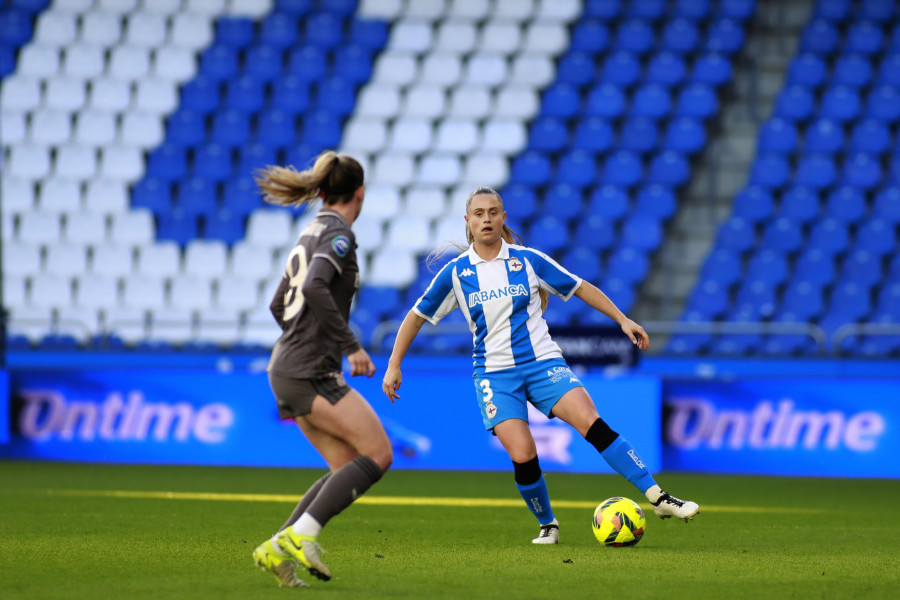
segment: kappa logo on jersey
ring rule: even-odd
[[[479,291],[470,293],[468,297],[468,306],[471,308],[477,305],[490,301],[513,296],[520,296],[527,295],[528,291],[522,283],[517,285],[510,285],[496,289]]]
[[[459,275],[463,277],[473,276],[476,273],[469,268],[467,268],[462,271],[461,271]]]
[[[348,254],[350,247],[350,243],[349,239],[345,236],[339,235],[332,240],[331,244],[335,252],[338,256],[343,258]]]
[[[523,266],[522,262],[516,257],[512,257],[508,259],[508,266],[510,271],[515,272],[520,271]]]

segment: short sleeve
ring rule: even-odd
[[[353,251],[355,248],[355,237],[352,231],[348,228],[337,228],[325,231],[320,238],[318,246],[315,249],[310,260],[319,257],[325,258],[331,262],[339,274],[343,273],[344,268],[353,258]]]
[[[531,265],[540,282],[541,288],[567,301],[581,285],[582,279],[568,271],[547,255],[530,248],[526,253],[526,259]]]
[[[434,325],[459,306],[454,290],[454,282],[455,262],[450,262],[442,268],[434,278],[426,290],[413,307],[414,312]]]

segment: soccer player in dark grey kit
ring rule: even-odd
[[[352,375],[374,375],[375,366],[348,326],[349,309],[360,280],[352,224],[359,215],[364,201],[363,168],[355,158],[328,151],[322,153],[311,168],[300,172],[292,167],[270,166],[257,173],[257,183],[266,201],[281,205],[300,205],[321,198],[324,204],[313,221],[303,230],[288,258],[285,271],[270,307],[283,332],[273,349],[268,368],[269,380],[282,418],[293,418],[309,441],[324,458],[330,470],[309,488],[279,532],[258,546],[252,555],[257,566],[274,574],[283,586],[302,587],[309,585],[295,575],[300,564],[314,576],[327,581],[332,576],[320,556],[321,548],[316,540],[323,526],[378,481],[392,463],[392,445],[377,415],[365,399],[346,383],[341,372],[342,354],[347,357]]]

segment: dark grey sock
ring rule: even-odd
[[[325,483],[331,476],[333,472],[329,471],[310,486],[304,495],[295,507],[287,521],[279,528],[279,532],[293,525],[306,510],[319,493]]]
[[[341,512],[360,496],[364,494],[371,486],[381,478],[383,472],[375,462],[366,456],[359,456],[333,473],[312,502],[306,510],[322,527],[333,517]]]

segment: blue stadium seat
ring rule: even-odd
[[[555,217],[561,220],[566,221],[583,214],[584,200],[580,187],[565,183],[559,183],[551,185],[545,194],[540,213]],[[521,215],[516,211],[517,217]]]
[[[853,0],[831,0],[823,2],[816,2],[814,8],[813,17],[819,20],[836,21],[842,21],[848,16],[852,7]]]
[[[332,113],[320,112],[308,113],[304,123],[303,142],[312,148],[316,148],[320,150],[330,148],[334,148],[339,145],[342,134],[340,118]]]
[[[577,127],[575,130],[573,147],[597,153],[605,151],[609,149],[613,142],[614,132],[607,119],[599,117],[587,117],[579,120]]]
[[[679,355],[691,355],[700,354],[706,352],[712,340],[712,335],[707,332],[694,331],[690,333],[680,332],[672,335],[669,339],[666,346],[666,351]],[[679,318],[679,323],[694,323],[707,321],[708,317],[704,314],[698,311],[688,311]]]
[[[501,195],[506,210],[524,219],[528,219],[538,212],[538,205],[537,196],[533,187],[519,183],[514,183],[504,188]]]
[[[789,119],[800,121],[807,119],[812,114],[815,103],[815,99],[813,94],[807,87],[799,85],[789,85],[780,92],[776,100],[774,112],[775,115]]]
[[[892,223],[896,226],[900,223],[900,187],[892,185],[878,192],[875,197],[873,207],[873,217],[881,219],[887,222]]]
[[[215,44],[207,49],[201,54],[200,61],[200,73],[215,81],[224,81],[232,79],[237,74],[238,66],[238,58],[237,51],[233,48],[219,44]]]
[[[584,187],[594,182],[596,177],[597,165],[595,158],[593,154],[579,149],[575,149],[562,155],[559,160],[556,172],[556,178],[559,183],[566,183],[578,187]]]
[[[607,183],[596,188],[592,193],[589,199],[589,203],[588,214],[600,216],[609,221],[614,222],[625,216],[629,211],[629,198],[625,190],[618,186]]]
[[[817,248],[812,248],[804,251],[797,259],[794,265],[793,276],[793,282],[806,282],[820,287],[831,284],[835,278],[835,264],[831,254]]]
[[[376,286],[364,285],[359,288],[357,306],[361,307],[365,307],[366,311],[373,313],[378,320],[385,318],[396,318],[396,315],[406,308],[401,305],[400,292],[398,288],[389,286]]]
[[[788,218],[801,224],[806,224],[819,216],[820,208],[820,198],[816,190],[802,186],[795,186],[785,192],[781,197],[779,215]]]
[[[288,75],[273,82],[270,98],[270,107],[276,109],[283,110],[292,114],[296,114],[306,111],[309,105],[309,83],[295,75]]]
[[[615,232],[611,220],[602,216],[592,214],[585,219],[580,220],[576,228],[576,236],[578,244],[592,249],[596,251],[600,251],[610,249],[613,245],[615,241]]]
[[[208,113],[213,111],[218,107],[219,101],[219,87],[220,83],[201,74],[200,74],[184,84],[181,89],[181,100],[179,104],[181,110],[185,110],[197,113]]]
[[[879,154],[887,152],[891,146],[891,134],[889,128],[880,120],[869,118],[858,122],[854,127],[851,134],[849,151],[854,152],[860,152],[872,154]]]
[[[631,312],[634,303],[635,297],[634,285],[628,281],[611,275],[606,277],[602,283],[602,289],[615,304],[624,312]],[[589,310],[582,320],[585,324],[610,325],[614,323],[607,317],[598,311],[594,310]]]
[[[237,110],[231,109],[224,109],[213,114],[212,133],[211,140],[229,146],[237,146],[242,145],[248,142],[250,138],[250,122],[247,114]]]
[[[198,224],[196,216],[187,214],[179,209],[166,214],[159,216],[157,226],[157,239],[174,241],[182,246],[198,237]]]
[[[763,341],[761,349],[765,354],[777,356],[807,355],[815,353],[816,349],[815,343],[809,336],[801,334],[770,334]],[[781,310],[773,321],[779,323],[801,323],[806,320],[793,312]]]
[[[665,220],[673,215],[677,207],[677,203],[674,192],[667,186],[656,184],[649,184],[639,189],[636,195],[636,200],[635,213],[650,216],[657,220]]]
[[[668,91],[665,87],[658,84],[646,84],[636,89],[632,98],[631,109],[631,114],[635,116],[642,116],[657,119],[666,116],[670,110],[671,99]]]
[[[277,11],[270,13],[263,21],[259,33],[259,40],[278,48],[287,48],[298,42],[298,21],[297,16],[286,12]]]
[[[204,140],[206,135],[205,130],[205,119],[203,114],[189,110],[183,109],[178,109],[168,119],[166,130],[166,138],[167,142],[183,146],[193,146],[198,144]]]
[[[633,284],[644,280],[649,270],[649,261],[643,251],[630,247],[620,247],[613,251],[609,259],[607,267],[608,269],[607,277],[626,281]]]
[[[249,76],[244,76],[227,82],[226,108],[250,113],[258,111],[262,107],[265,97],[263,83],[261,81]]]
[[[772,195],[768,189],[757,185],[749,185],[739,192],[734,199],[732,213],[735,216],[740,217],[751,223],[757,223],[771,218],[774,212],[774,203]]]
[[[286,75],[287,73],[295,76],[306,82],[316,82],[325,77],[328,71],[326,53],[324,49],[315,46],[307,45],[303,45],[295,47],[289,51]]]
[[[814,88],[822,84],[825,80],[828,70],[825,60],[820,55],[806,52],[799,55],[792,60],[788,68],[787,81],[788,84],[805,86]]]
[[[196,177],[214,182],[225,180],[232,174],[232,158],[231,149],[219,143],[212,142],[203,144],[197,147],[194,152],[194,156],[192,174]]]
[[[827,89],[822,96],[822,101],[820,111],[821,117],[830,118],[842,122],[854,119],[859,115],[861,103],[859,95],[855,89],[845,85],[836,85]]]
[[[886,51],[890,53],[900,50],[900,23],[896,24],[893,29],[891,33],[889,42]]]
[[[702,280],[715,282],[726,288],[739,280],[743,277],[743,270],[741,258],[738,254],[730,250],[722,248],[716,248],[707,255],[700,272],[700,279]]]
[[[762,245],[764,248],[777,250],[782,253],[794,253],[802,247],[804,239],[803,229],[799,223],[786,217],[778,217],[767,225],[763,232]]]
[[[717,337],[714,342],[712,352],[726,356],[743,356],[756,354],[763,342],[763,336],[758,333],[731,333],[729,334],[723,334]],[[750,321],[749,315],[745,318],[741,312],[739,317],[730,317],[729,320],[740,321],[745,319]]]
[[[32,39],[33,34],[32,17],[26,11],[17,9],[4,5],[4,9],[0,14],[0,38],[6,44],[15,48],[19,48]]]
[[[622,150],[610,154],[604,166],[603,182],[624,187],[629,187],[639,182],[643,174],[643,165],[639,156],[633,153]]]
[[[675,187],[681,186],[687,182],[690,177],[690,165],[685,155],[671,150],[664,150],[655,156],[651,161],[649,170],[648,179],[651,183],[658,183]]]
[[[678,17],[682,17],[693,20],[698,19],[705,19],[711,15],[711,0],[676,0],[672,9],[672,15]]]
[[[785,282],[788,277],[788,261],[783,253],[767,248],[753,255],[748,262],[746,280],[763,281],[773,288]]]
[[[699,35],[697,27],[691,20],[679,17],[671,20],[667,22],[663,29],[659,47],[663,50],[685,54],[693,52],[696,48],[699,39]]]
[[[182,178],[187,173],[187,157],[185,149],[183,146],[170,142],[165,142],[149,153],[147,161],[147,176],[156,178],[167,181],[173,181]]]
[[[682,153],[691,155],[703,149],[706,144],[706,130],[702,123],[696,119],[688,117],[678,117],[670,121],[665,134],[664,148]]]
[[[659,220],[649,215],[639,214],[635,214],[628,217],[624,222],[622,226],[622,243],[634,248],[637,248],[647,252],[656,250],[662,241],[663,235],[663,230]]]
[[[134,208],[146,208],[158,215],[168,213],[171,209],[171,181],[152,176],[148,174],[135,184],[131,192],[131,206]]]
[[[570,51],[561,58],[558,64],[556,80],[557,84],[564,84],[579,87],[583,86],[595,80],[596,64],[593,55],[586,52],[576,51]]]
[[[867,289],[879,284],[882,280],[883,276],[880,257],[877,256],[866,250],[857,249],[849,254],[842,262],[841,273],[841,283],[854,283]]]
[[[709,28],[707,32],[707,38],[705,49],[712,52],[719,52],[729,55],[734,53],[742,48],[744,41],[744,31],[740,24],[730,19],[717,19]]]
[[[320,113],[331,113],[339,117],[346,117],[352,112],[355,105],[356,93],[353,83],[345,79],[338,77],[331,77],[318,82],[316,107]]]
[[[864,56],[857,54],[845,54],[837,59],[832,72],[832,85],[844,85],[856,88],[870,84],[872,77],[872,66],[869,60]]]
[[[239,158],[237,170],[237,175],[248,175],[253,173],[256,169],[263,168],[269,165],[274,165],[279,163],[275,149],[273,146],[259,142],[255,142],[239,148]]]
[[[756,0],[720,0],[719,12],[720,16],[741,21],[748,19],[754,14],[756,6]]]
[[[707,53],[697,58],[694,64],[693,75],[693,81],[718,87],[730,81],[732,77],[732,67],[731,63],[727,58],[715,53]]]
[[[714,281],[703,281],[693,289],[688,298],[687,303],[688,310],[698,313],[698,320],[712,320],[722,315],[728,308],[730,304],[730,300],[728,291],[726,287]]]
[[[339,17],[346,17],[353,14],[357,10],[358,4],[358,0],[330,0],[318,3],[319,10],[333,14]]]
[[[336,49],[333,58],[333,72],[342,78],[354,84],[360,84],[368,82],[372,74],[372,52],[367,48],[359,44],[350,44]]]
[[[231,179],[224,185],[223,205],[223,209],[228,210],[232,215],[243,217],[249,215],[252,211],[263,206],[263,202],[258,192],[257,186],[252,176],[248,173],[242,172],[239,176]]]
[[[877,256],[881,257],[893,252],[897,245],[895,225],[883,219],[877,218],[871,218],[860,225],[856,232],[855,249],[867,250]]]
[[[231,245],[245,238],[244,222],[242,217],[226,210],[219,210],[204,216],[204,237],[208,239],[220,240],[229,245]]]
[[[254,45],[247,49],[243,66],[243,73],[247,76],[260,81],[267,82],[274,81],[282,75],[283,71],[283,54],[282,49],[268,44],[262,44]]]
[[[535,120],[530,127],[528,149],[547,152],[556,152],[561,150],[567,145],[568,139],[568,130],[564,121],[556,118],[544,117]]]
[[[705,84],[693,83],[684,87],[679,94],[676,109],[676,114],[680,116],[693,117],[701,119],[705,119],[718,112],[718,99],[714,90]]]
[[[515,158],[512,165],[510,179],[511,182],[524,183],[534,185],[541,185],[545,183],[550,179],[551,173],[551,165],[550,161],[544,154],[532,151],[526,151]]]
[[[840,39],[840,32],[834,24],[824,19],[815,19],[805,26],[801,34],[800,45],[800,50],[824,54],[829,54],[835,50]]]
[[[378,19],[361,19],[355,18],[351,20],[348,39],[352,39],[355,43],[360,44],[372,50],[380,50],[386,45],[388,37],[388,22]]]
[[[570,248],[562,257],[561,263],[566,269],[583,278],[586,280],[596,282],[602,277],[602,266],[599,253],[595,249],[582,245],[578,245]]]
[[[579,113],[581,98],[577,88],[572,85],[561,83],[555,83],[546,90],[543,97],[540,114],[545,117],[570,118]]]
[[[315,46],[329,49],[335,47],[344,40],[343,25],[343,19],[338,15],[330,13],[319,13],[313,15],[307,20],[306,29],[306,42]]]
[[[584,16],[587,17],[602,19],[614,19],[620,15],[621,5],[621,0],[586,0],[584,8]]]
[[[641,64],[638,56],[630,52],[619,50],[608,55],[601,70],[601,80],[605,83],[609,83],[624,87],[629,86],[639,79],[641,71]]]
[[[833,315],[838,315],[847,321],[856,321],[872,311],[872,302],[869,288],[852,283],[842,283],[835,286],[830,295],[828,312]]]
[[[888,173],[889,179],[891,183],[900,183],[900,149],[888,160]]]
[[[227,16],[221,18],[216,22],[215,33],[215,38],[217,42],[232,47],[240,49],[246,47],[253,41],[254,35],[254,24],[251,19]]]
[[[652,26],[645,21],[638,19],[630,19],[621,23],[618,27],[616,33],[616,49],[640,55],[645,53],[653,47],[655,35]]]
[[[191,177],[181,182],[176,186],[175,203],[176,207],[175,211],[191,217],[203,214],[213,214],[217,209],[217,196],[215,183],[207,179],[196,177]]]
[[[794,184],[808,186],[817,189],[825,188],[831,185],[835,182],[837,174],[837,168],[832,157],[821,154],[810,154],[802,157],[797,166],[795,174]]]
[[[556,300],[552,300],[548,306],[548,310],[543,313],[544,317],[551,329],[554,327],[564,327],[572,325],[578,319],[578,315],[583,311],[582,307],[587,307],[584,303],[578,300],[571,299],[567,302],[563,302]],[[567,265],[563,265],[568,269],[582,275],[576,271]]]
[[[664,15],[666,11],[666,0],[643,0],[640,2],[632,2],[630,6],[629,16],[636,19],[652,21],[658,19]]]
[[[784,292],[780,310],[781,314],[792,313],[798,321],[807,321],[815,318],[821,314],[824,309],[823,293],[822,288],[807,281],[791,282]]]
[[[592,89],[588,96],[585,107],[585,115],[590,116],[598,116],[611,119],[617,117],[622,114],[625,108],[626,104],[625,96],[621,88],[612,84],[606,83],[598,86]]]
[[[849,236],[847,226],[844,222],[838,220],[830,217],[826,217],[814,225],[810,231],[808,242],[808,249],[818,249],[831,256],[844,252],[848,248],[849,242]]]
[[[859,13],[859,18],[880,22],[891,20],[895,15],[896,6],[892,0],[862,0],[860,4]]]
[[[621,126],[618,145],[621,149],[641,154],[648,152],[656,148],[657,144],[658,132],[657,127],[654,121],[645,117],[633,117],[626,120]]]
[[[543,216],[532,222],[528,228],[527,239],[540,240],[543,252],[551,253],[558,251],[566,247],[569,243],[569,233],[564,221],[552,216]]]
[[[864,153],[854,153],[847,157],[844,162],[843,169],[843,183],[865,190],[870,190],[880,183],[882,176],[880,161],[874,156]]]
[[[886,57],[882,62],[879,71],[878,80],[878,84],[889,85],[895,88],[900,87],[900,52],[896,52]]]
[[[790,172],[790,166],[787,160],[784,156],[777,154],[764,154],[756,157],[751,167],[749,178],[749,183],[766,188],[780,188],[787,182]]]
[[[716,240],[716,247],[732,251],[736,253],[742,253],[752,248],[755,245],[756,235],[753,224],[740,217],[735,216],[731,216],[721,224],[718,230]]]
[[[606,49],[609,38],[609,33],[607,28],[602,21],[594,19],[583,19],[576,24],[573,31],[571,40],[570,49],[577,52],[586,52],[590,54],[596,54]]]
[[[863,217],[867,210],[867,204],[865,196],[859,189],[848,185],[843,185],[830,192],[827,198],[825,212],[826,216],[835,218],[846,223],[855,223]]]
[[[0,43],[0,79],[4,78],[14,72],[16,67],[16,49],[12,46],[4,43]],[[16,338],[21,337],[27,343],[27,338],[23,336],[15,336]]]
[[[758,152],[773,152],[788,153],[793,151],[797,145],[797,131],[792,121],[787,120],[783,118],[774,117],[761,125],[758,138]]]
[[[872,89],[866,102],[866,116],[883,121],[893,122],[900,118],[900,95],[894,87],[890,85],[879,85]]]
[[[818,119],[810,124],[806,129],[805,138],[805,151],[808,153],[835,153],[843,150],[844,146],[844,133],[840,123],[830,119]]]
[[[314,147],[305,143],[293,145],[288,148],[286,159],[287,164],[296,166],[299,169],[310,167],[314,162],[314,160],[322,150],[324,148]]]
[[[900,281],[895,280],[886,284],[882,288],[877,294],[876,304],[878,312],[882,314],[886,313],[896,315],[900,304]],[[895,257],[895,263],[897,262]]]
[[[645,80],[650,83],[660,84],[666,86],[674,86],[682,83],[686,75],[687,70],[684,62],[680,56],[672,52],[664,51],[655,54],[650,60],[646,68]]]

